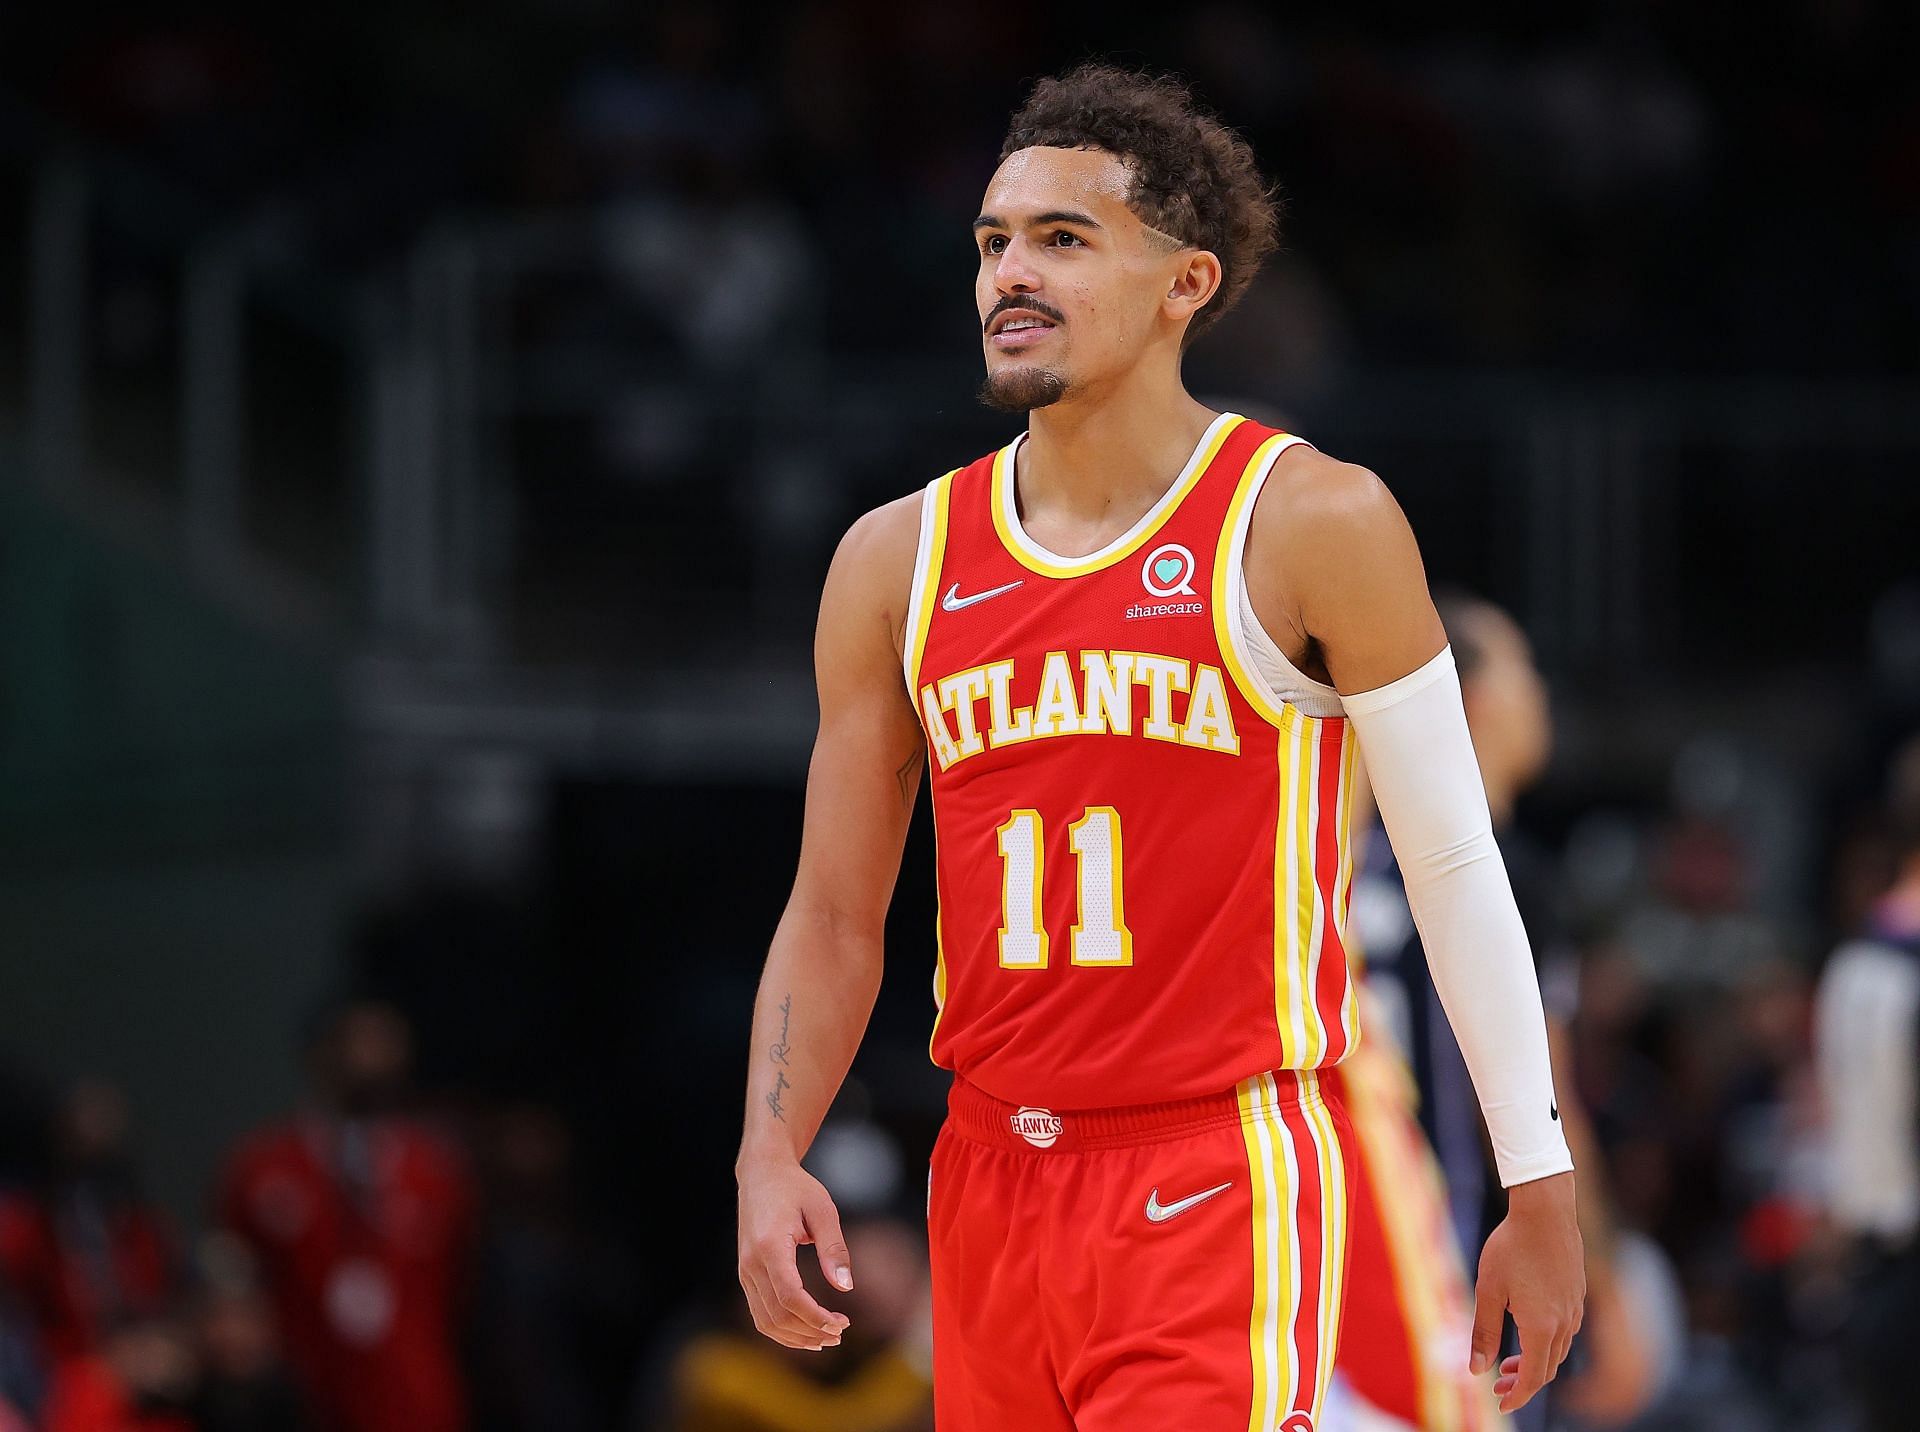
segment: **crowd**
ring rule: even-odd
[[[309,1094],[297,1112],[240,1138],[213,1177],[197,1236],[146,1199],[129,1153],[128,1097],[111,1083],[84,1081],[64,1095],[44,1136],[30,1115],[15,1121],[0,1212],[0,1426],[11,1432],[403,1432],[594,1427],[608,1420],[585,1368],[594,1354],[594,1311],[582,1295],[569,1188],[567,1128],[550,1109],[518,1100],[425,1118],[410,1086],[411,1034],[406,1020],[385,1001],[356,997],[327,1009],[308,1047]]]

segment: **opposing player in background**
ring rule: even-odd
[[[1362,1004],[1368,1035],[1343,1068],[1362,1155],[1357,1166],[1349,1315],[1369,1331],[1343,1340],[1338,1359],[1341,1387],[1352,1393],[1354,1426],[1372,1431],[1480,1432],[1500,1420],[1486,1386],[1458,1367],[1448,1350],[1473,1312],[1465,1272],[1505,1208],[1487,1161],[1470,1076],[1434,988],[1391,849],[1374,829],[1364,839],[1353,924],[1364,972]],[[1512,819],[1518,799],[1544,772],[1552,747],[1548,691],[1524,633],[1510,615],[1488,601],[1451,591],[1437,603],[1456,660],[1465,711],[1501,854],[1536,958],[1566,962],[1570,953],[1554,895],[1551,861],[1526,840]],[[1588,1291],[1579,1365],[1555,1390],[1563,1408],[1594,1427],[1619,1425],[1647,1405],[1654,1361],[1611,1268],[1614,1236],[1596,1144],[1566,1063],[1570,1048],[1561,1011],[1548,1011],[1548,1028],[1566,1137],[1582,1169],[1579,1215],[1587,1263]],[[1546,1398],[1537,1398],[1511,1421],[1516,1432],[1546,1425]]]
[[[830,1196],[800,1163],[856,1050],[881,977],[883,924],[912,804],[930,751],[940,899],[933,1058],[956,1075],[929,1176],[936,1412],[941,1432],[1184,1429],[1308,1432],[1318,1424],[1341,1326],[1352,1144],[1338,1066],[1361,1036],[1344,948],[1354,761],[1363,750],[1446,1006],[1465,1050],[1513,1207],[1481,1258],[1480,1318],[1460,1360],[1492,1365],[1502,1309],[1513,1310],[1523,1351],[1502,1365],[1495,1392],[1516,1407],[1553,1375],[1579,1322],[1583,1282],[1570,1157],[1558,1118],[1537,980],[1492,833],[1452,662],[1405,516],[1377,478],[1270,427],[1200,405],[1180,383],[1183,351],[1241,296],[1276,239],[1276,205],[1246,146],[1169,82],[1092,65],[1039,85],[1013,122],[974,228],[988,404],[1031,417],[1015,440],[854,523],[827,574],[815,654],[821,706],[797,879],[768,956],[755,1016],[740,1181],[739,1276],[761,1331],[792,1346],[831,1347],[847,1323],[801,1286],[795,1249],[812,1242],[833,1286],[852,1287],[852,1264]]]

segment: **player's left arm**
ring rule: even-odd
[[[1559,1119],[1542,1002],[1526,935],[1498,847],[1445,632],[1429,594],[1417,543],[1398,503],[1373,473],[1303,447],[1283,455],[1256,507],[1246,558],[1248,587],[1263,624],[1318,653],[1342,699],[1404,881],[1436,987],[1473,1079],[1509,1200],[1509,1215],[1489,1238],[1480,1260],[1470,1366],[1478,1374],[1497,1356],[1502,1310],[1512,1309],[1522,1352],[1503,1364],[1495,1384],[1504,1411],[1517,1409],[1554,1376],[1581,1321],[1585,1283],[1570,1156]]]

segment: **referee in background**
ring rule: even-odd
[[[1830,1215],[1852,1242],[1854,1296],[1845,1348],[1853,1361],[1868,1428],[1875,1432],[1912,1428],[1920,1400],[1920,1159],[1920,737],[1914,737],[1895,759],[1885,803],[1893,857],[1892,883],[1872,906],[1860,932],[1833,951],[1820,980],[1815,1009],[1815,1056],[1831,1141],[1827,1198]]]

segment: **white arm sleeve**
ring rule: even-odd
[[[1489,1131],[1501,1183],[1505,1187],[1569,1170],[1573,1163],[1558,1116],[1539,983],[1503,859],[1493,837],[1489,807],[1467,724],[1450,644],[1423,666],[1386,686],[1342,698],[1397,861],[1435,987],[1465,1059]]]

